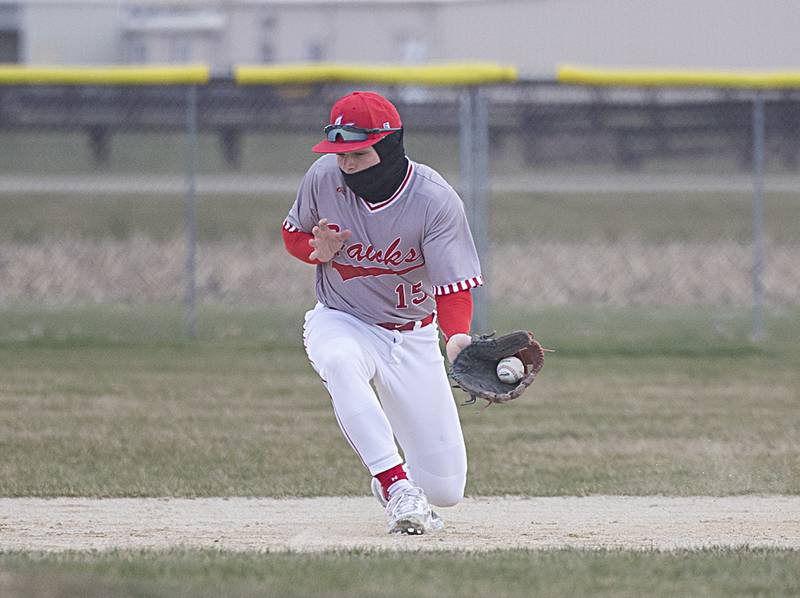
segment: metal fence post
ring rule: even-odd
[[[764,259],[763,236],[763,217],[765,130],[764,99],[763,91],[756,91],[753,103],[753,167],[754,189],[752,207],[753,248],[752,285],[753,299],[751,339],[755,341],[761,340],[764,336],[763,313],[763,275]]]
[[[184,320],[185,332],[189,339],[194,339],[196,334],[196,232],[197,228],[196,217],[196,176],[198,152],[197,113],[197,88],[194,84],[187,87],[186,102],[186,160],[185,169],[186,183],[185,222],[187,239],[185,305]]]
[[[471,86],[462,90],[460,106],[460,186],[466,212],[480,260],[485,284],[472,291],[474,299],[473,330],[484,333],[489,331],[489,295],[487,286],[490,280],[489,271],[490,257],[489,253],[488,206],[488,106],[479,86]]]

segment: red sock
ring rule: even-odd
[[[383,472],[379,473],[374,476],[378,479],[381,484],[384,496],[388,501],[388,490],[391,485],[396,482],[403,479],[408,479],[402,463],[392,468]]]

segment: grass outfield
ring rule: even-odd
[[[180,342],[181,314],[174,308],[111,307],[48,311],[21,308],[0,314],[0,496],[325,496],[366,494],[367,476],[334,423],[327,395],[300,347],[300,311],[201,309],[198,342]],[[748,312],[713,313],[706,310],[674,309],[605,310],[569,308],[495,314],[497,329],[528,323],[548,347],[556,348],[531,392],[518,402],[479,413],[476,407],[460,408],[472,470],[466,491],[472,495],[522,494],[536,496],[606,494],[722,495],[748,493],[797,494],[800,490],[800,366],[800,354],[794,340],[800,336],[800,318],[797,310],[774,314],[767,320],[769,339],[758,346],[747,342]],[[724,316],[727,336],[718,336],[712,319]]]
[[[588,596],[638,597],[683,596],[725,597],[744,596],[796,596],[800,591],[800,551],[722,551],[710,550],[695,552],[657,553],[608,552],[500,552],[485,554],[430,554],[354,553],[307,555],[277,554],[232,554],[209,552],[132,553],[41,555],[0,555],[0,591],[5,598],[36,596],[98,598],[104,597],[193,598],[229,597],[244,598],[270,596],[295,597],[336,597],[411,596],[435,598],[485,596],[522,597],[536,596],[559,597]]]
[[[588,241],[593,240],[614,242],[623,239],[635,238],[647,243],[732,240],[749,245],[752,237],[751,195],[747,193],[700,192],[696,193],[572,193],[516,193],[494,194],[491,206],[491,239],[518,242],[530,240]],[[137,234],[158,240],[171,239],[182,234],[184,219],[184,200],[180,196],[138,194],[106,196],[43,194],[0,195],[0,242],[32,243],[46,237],[75,236],[93,239],[110,238],[125,239]],[[200,197],[198,204],[198,240],[203,241],[264,237],[278,240],[282,222],[294,199],[293,194],[274,194],[255,196],[220,194]],[[796,224],[800,219],[800,203],[796,194],[774,192],[765,195],[764,238],[774,243],[798,243],[800,239]]]

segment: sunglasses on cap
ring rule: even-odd
[[[324,132],[327,137],[327,141],[336,143],[337,137],[341,137],[344,142],[352,141],[360,141],[367,140],[370,134],[400,131],[402,128],[363,128],[352,125],[335,125],[331,124],[324,127]]]

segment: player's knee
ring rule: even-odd
[[[455,506],[463,499],[466,482],[466,477],[463,477],[454,479],[442,480],[425,491],[430,503],[439,507],[448,507]]]
[[[411,476],[424,490],[428,499],[431,504],[441,507],[453,506],[462,500],[466,484],[467,472],[466,454],[462,442],[441,451],[421,456],[407,455],[409,459],[408,463]]]

